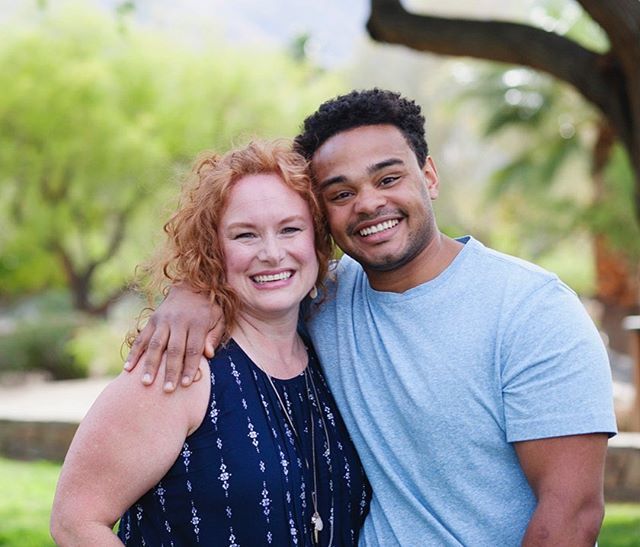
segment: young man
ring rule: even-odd
[[[615,434],[610,373],[605,349],[596,330],[575,294],[552,274],[533,265],[486,248],[471,237],[452,240],[438,230],[431,203],[438,196],[439,180],[424,137],[424,119],[417,104],[391,92],[376,89],[351,93],[326,102],[305,121],[304,132],[295,140],[299,150],[311,160],[311,168],[333,237],[347,255],[338,263],[337,281],[328,283],[328,299],[314,310],[307,326],[342,414],[368,474],[374,493],[370,512],[361,535],[361,546],[457,545],[594,545],[603,517],[603,470],[608,436]],[[190,364],[203,347],[208,323],[186,328],[194,306],[208,307],[203,298],[183,288],[174,290],[132,350],[130,363],[135,363],[143,348],[149,348],[144,364],[152,381],[161,350],[168,346],[171,389],[186,350]],[[192,367],[189,363],[184,384],[189,384]]]

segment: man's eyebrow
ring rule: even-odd
[[[318,188],[318,192],[322,192],[332,185],[341,183],[345,181],[346,177],[339,175],[327,179],[319,183]]]
[[[367,168],[367,174],[371,175],[378,171],[390,166],[397,165],[403,165],[404,163],[402,159],[396,158],[390,158],[385,160],[378,162],[372,165]]]
[[[368,167],[367,168],[367,173],[371,175],[387,167],[395,165],[404,165],[404,161],[398,158],[390,158],[376,163]],[[342,175],[337,175],[320,182],[318,186],[318,191],[322,192],[332,185],[342,183],[346,181],[346,177]]]

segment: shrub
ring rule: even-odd
[[[17,324],[11,332],[0,337],[0,372],[19,372],[44,371],[50,374],[52,378],[56,380],[88,377],[89,368],[73,356],[68,350],[68,345],[79,325],[79,319],[72,316],[42,317],[38,322],[26,321]]]

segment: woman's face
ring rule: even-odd
[[[236,292],[243,306],[243,311],[262,319],[274,319],[291,313],[297,317],[299,304],[315,284],[318,273],[318,261],[315,253],[313,223],[307,203],[275,174],[258,174],[243,177],[232,186],[228,203],[222,215],[219,230],[224,258],[227,281]]]

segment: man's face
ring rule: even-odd
[[[342,250],[360,263],[370,277],[378,272],[395,271],[412,261],[425,250],[437,232],[430,201],[438,195],[438,179],[434,164],[429,157],[421,170],[414,153],[399,129],[392,125],[370,125],[352,129],[336,134],[320,146],[312,158],[311,167],[328,219],[333,238]]]

